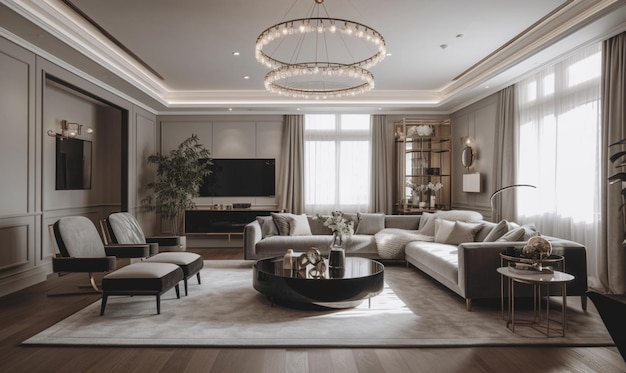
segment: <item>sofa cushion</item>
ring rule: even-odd
[[[528,241],[531,237],[539,235],[534,224],[527,224],[510,230],[503,236],[496,241],[505,241],[509,242],[524,241]]]
[[[435,218],[434,214],[425,212],[426,213],[422,213],[420,220],[419,227],[419,233],[425,235],[430,236],[434,236],[435,234]]]
[[[425,267],[429,269],[429,274],[441,281],[442,279],[451,284],[458,284],[458,246],[432,242],[413,241],[405,246],[405,255],[414,261],[418,262]]]
[[[289,222],[289,216],[293,215],[292,214],[288,213],[271,213],[271,215],[277,228],[280,235],[283,236],[288,236],[289,234],[290,229]]]
[[[508,221],[503,219],[496,226],[492,228],[488,235],[481,241],[485,242],[494,242],[503,236],[508,232],[509,228]]]
[[[385,215],[381,213],[357,213],[358,223],[355,234],[360,234],[373,235],[385,228]]]
[[[272,216],[258,216],[257,219],[258,222],[261,227],[261,231],[262,237],[263,238],[279,234],[277,227]]]
[[[523,238],[525,233],[525,229],[523,227],[519,227],[508,231],[508,232],[498,239],[495,241],[499,242],[503,241],[510,242],[514,242],[521,241]]]
[[[288,249],[293,249],[294,252],[304,252],[312,247],[318,248],[323,255],[327,256],[332,239],[331,235],[292,236],[283,236],[277,235],[263,239],[256,243],[255,248],[255,259],[265,258],[275,256],[284,255]],[[373,257],[377,257],[376,245],[373,235],[352,235],[344,241],[344,247],[347,255],[355,255]]]
[[[304,213],[300,215],[292,215],[288,217],[289,227],[289,236],[309,236],[312,234],[307,217]]]
[[[415,230],[415,231],[419,229],[420,215],[385,215],[385,228],[394,228],[410,230]]]
[[[436,217],[443,219],[455,221],[470,222],[479,222],[483,220],[483,216],[479,212],[468,210],[449,210],[445,211],[437,211],[435,214]]]
[[[420,234],[415,230],[409,230],[394,228],[386,228],[374,234],[378,255],[383,259],[404,259],[404,248],[409,242],[416,241],[432,241],[433,237]]]
[[[531,237],[537,236],[541,235],[540,234],[537,230],[535,225],[531,223],[530,224],[526,224],[521,227],[524,228],[524,235],[522,239],[527,242]]]
[[[308,216],[307,218],[312,235],[328,235],[332,234],[332,233],[331,229],[326,226],[323,225],[323,221],[317,220],[316,220],[314,216]]]
[[[456,245],[466,242],[473,242],[475,238],[476,233],[482,228],[483,224],[481,223],[468,223],[460,221],[450,221],[442,219],[436,219],[435,242]]]

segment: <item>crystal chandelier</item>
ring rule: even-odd
[[[374,88],[374,75],[368,70],[386,57],[386,44],[382,35],[370,27],[350,20],[331,18],[323,4],[324,0],[315,0],[308,18],[302,18],[281,22],[264,30],[257,38],[255,56],[258,61],[272,70],[265,76],[265,88],[270,92],[297,98],[314,99],[338,98],[360,94]]]

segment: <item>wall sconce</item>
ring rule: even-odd
[[[61,120],[61,133],[56,133],[52,130],[48,130],[47,134],[52,137],[58,137],[62,139],[69,138],[73,138],[77,136],[82,134],[84,126],[84,132],[87,134],[92,134],[94,131],[92,127],[73,122],[69,122],[66,120]]]
[[[476,159],[476,153],[472,146],[475,141],[470,137],[462,137],[461,142],[464,146],[461,155],[461,160],[463,167],[469,171],[469,169],[474,163]],[[482,191],[481,184],[481,178],[480,173],[476,172],[477,173],[467,173],[463,175],[463,183],[462,188],[463,192],[471,192],[478,193]]]
[[[461,155],[461,161],[463,166],[468,169],[472,166],[476,159],[476,154],[472,146],[475,141],[470,137],[462,137],[461,142],[464,146]]]

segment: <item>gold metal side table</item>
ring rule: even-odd
[[[574,280],[574,276],[560,271],[555,270],[550,273],[537,271],[535,272],[531,271],[527,274],[512,270],[509,266],[497,268],[498,273],[507,278],[507,291],[508,295],[507,308],[507,328],[510,328],[512,332],[515,332],[515,283],[533,285],[533,320],[532,324],[537,325],[541,323],[541,287],[545,286],[546,292],[545,296],[549,298],[550,285],[561,285],[562,304],[561,325],[562,336],[565,336],[566,330],[566,313],[567,305],[566,284]],[[546,303],[546,336],[550,336],[550,306],[549,299]],[[504,296],[504,290],[502,289],[501,295]]]

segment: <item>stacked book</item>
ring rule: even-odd
[[[522,263],[517,262],[509,264],[509,271],[522,274],[530,274],[534,273],[541,274],[546,274],[553,273],[553,268],[549,266],[543,266],[539,263]]]

